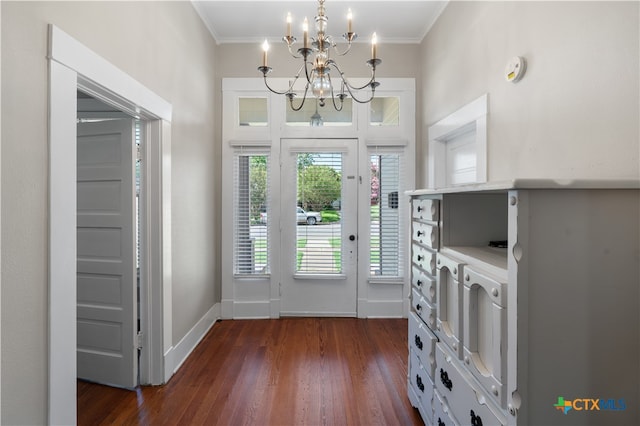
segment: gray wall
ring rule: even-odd
[[[421,64],[422,140],[418,176],[423,176],[418,185],[426,185],[425,164],[428,127],[484,93],[489,93],[488,138],[488,180],[499,181],[517,177],[570,178],[639,178],[639,2],[457,2],[449,4],[422,43]],[[503,72],[509,58],[516,55],[525,57],[529,63],[524,79],[515,85],[504,81]]]
[[[173,105],[172,145],[173,341],[174,346],[220,297],[219,285],[214,287],[217,253],[215,246],[217,235],[214,224],[219,221],[213,185],[219,180],[219,161],[214,157],[220,136],[216,129],[219,100],[215,66],[216,45],[189,2],[2,2],[2,158],[1,171],[2,215],[1,302],[2,349],[1,362],[3,424],[43,424],[47,417],[47,309],[48,209],[47,74],[47,24],[53,23],[133,77]]]

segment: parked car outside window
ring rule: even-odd
[[[320,222],[322,222],[322,218],[321,213],[317,212],[310,212],[306,211],[300,207],[297,207],[297,223],[300,224],[315,225]],[[260,223],[265,224],[267,223],[267,215],[266,211],[260,212]]]

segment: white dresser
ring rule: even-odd
[[[427,425],[589,425],[640,424],[640,181],[570,181],[519,180],[503,184],[488,184],[439,190],[410,191],[412,210],[411,311],[409,315],[409,358],[408,397]]]

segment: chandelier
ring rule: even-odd
[[[266,39],[263,44],[263,58],[262,65],[257,69],[262,73],[266,87],[273,93],[284,95],[288,98],[292,109],[297,112],[303,107],[310,88],[320,107],[325,106],[326,99],[330,98],[334,107],[338,111],[342,110],[344,99],[349,96],[358,103],[368,103],[374,98],[376,88],[381,84],[375,80],[376,67],[382,63],[381,59],[377,58],[377,37],[375,32],[372,37],[371,58],[365,62],[371,67],[371,76],[368,82],[362,86],[354,86],[347,79],[335,60],[330,57],[331,49],[339,56],[344,56],[350,51],[353,41],[357,38],[357,34],[352,31],[352,14],[350,8],[347,17],[347,32],[342,35],[347,44],[346,49],[341,53],[332,36],[326,34],[328,18],[325,14],[325,0],[318,0],[317,16],[315,16],[316,28],[316,37],[310,37],[308,21],[306,16],[303,23],[303,37],[302,46],[294,53],[294,45],[297,39],[292,35],[291,26],[291,14],[286,14],[287,32],[283,39],[286,44],[290,54],[296,59],[302,59],[302,65],[285,91],[274,90],[267,81],[267,76],[273,69],[268,66],[267,53],[270,47]],[[293,87],[303,73],[306,80],[302,100],[298,106],[294,106],[293,100],[296,96]],[[371,88],[371,96],[367,99],[359,99],[353,93],[367,88]],[[340,89],[336,90],[332,81],[330,72],[332,68],[338,73]]]

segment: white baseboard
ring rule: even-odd
[[[235,301],[233,305],[233,319],[267,319],[271,318],[271,305],[270,301]]]
[[[407,317],[407,311],[405,308],[405,304],[403,300],[371,300],[359,299],[358,304],[359,309],[358,314],[358,318],[403,318]]]
[[[220,319],[221,311],[221,307],[218,302],[208,311],[176,345],[171,347],[165,354],[165,384],[169,380],[172,375],[177,371],[203,338],[216,321]]]

